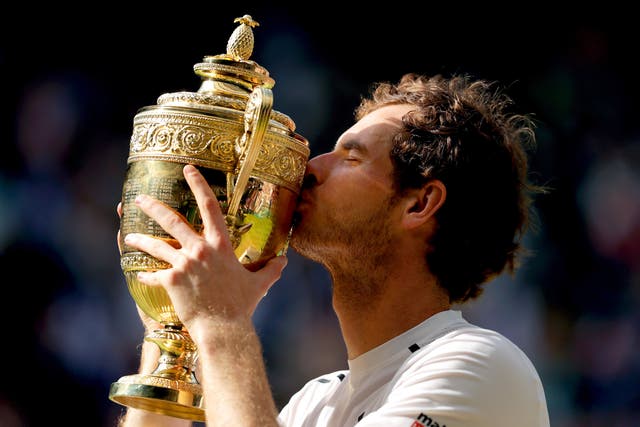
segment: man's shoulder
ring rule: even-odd
[[[538,372],[529,357],[512,341],[498,331],[477,326],[469,323],[446,332],[412,354],[396,374],[395,390],[410,390],[417,396],[431,396],[440,393],[448,396],[451,390],[456,390],[455,398],[488,410],[498,410],[499,404],[507,399],[511,401],[514,408],[523,413],[535,409],[535,413],[547,411],[543,387]]]
[[[433,367],[436,361],[436,368],[447,364],[452,369],[472,370],[486,375],[494,371],[501,372],[501,376],[510,375],[524,379],[533,377],[538,378],[538,374],[531,360],[519,346],[500,332],[469,323],[466,323],[446,332],[426,345],[414,354],[404,368],[417,369],[429,367]]]
[[[482,327],[468,322],[466,325],[458,327],[445,333],[431,343],[431,347],[443,350],[449,349],[454,350],[458,348],[482,350],[491,354],[495,355],[503,353],[526,357],[518,345],[498,331],[491,329]]]

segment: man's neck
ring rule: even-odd
[[[397,270],[397,274],[374,277],[353,277],[332,273],[334,283],[333,306],[339,320],[349,359],[353,359],[412,328],[436,313],[449,309],[451,305],[445,291],[437,285],[435,278],[427,274],[413,274],[409,269]],[[372,284],[376,280],[383,281]],[[371,292],[361,291],[373,289]]]

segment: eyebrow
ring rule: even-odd
[[[351,150],[355,150],[360,152],[364,154],[368,151],[366,147],[358,141],[356,140],[351,139],[343,142],[339,142],[336,146],[335,149]]]

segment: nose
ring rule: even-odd
[[[328,165],[330,161],[330,153],[325,153],[316,156],[309,160],[307,164],[303,186],[306,187],[323,181],[326,175],[328,169]]]

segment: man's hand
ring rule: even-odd
[[[259,301],[280,276],[287,262],[284,257],[276,257],[256,272],[249,271],[239,262],[233,250],[225,220],[216,197],[205,179],[193,165],[186,165],[184,169],[184,175],[196,199],[203,222],[203,231],[199,233],[177,212],[159,201],[144,195],[137,196],[135,204],[180,243],[177,248],[162,240],[144,234],[130,234],[124,237],[127,244],[171,264],[171,268],[150,272],[140,272],[137,279],[148,285],[161,285],[167,290],[178,316],[192,334],[197,331],[198,319],[218,318],[222,320],[246,319],[251,317]]]
[[[196,199],[203,222],[203,230],[199,234],[178,212],[157,200],[147,196],[139,196],[136,200],[137,206],[158,224],[180,244],[175,247],[163,240],[141,234],[130,234],[124,237],[127,244],[171,264],[170,268],[156,271],[138,273],[139,282],[152,286],[163,286],[169,295],[177,315],[188,330],[198,348],[207,424],[211,426],[246,425],[277,426],[277,411],[268,382],[260,342],[250,319],[259,301],[280,276],[287,260],[282,256],[273,258],[260,270],[253,272],[243,266],[234,253],[225,220],[215,195],[204,178],[194,166],[186,165],[184,175]],[[141,425],[133,420],[128,426]],[[132,416],[141,414],[131,411]]]

